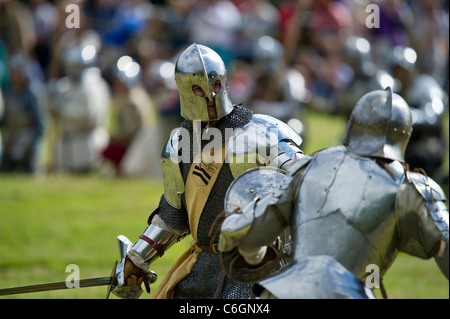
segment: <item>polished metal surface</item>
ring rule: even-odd
[[[180,97],[181,115],[185,119],[205,121],[216,120],[230,113],[233,109],[233,105],[230,99],[227,86],[227,71],[224,63],[220,56],[214,51],[206,46],[194,43],[190,46],[181,54],[176,63],[175,70],[175,79],[178,89]],[[197,85],[201,87],[206,94],[209,100],[214,99],[212,94],[216,80],[220,80],[220,89],[214,97],[216,106],[217,118],[213,119],[209,118],[206,101],[204,97],[197,96],[192,89],[193,85]]]
[[[155,243],[153,245],[144,239],[140,239],[133,245],[132,250],[140,255],[146,262],[151,263],[156,259],[161,256],[166,249],[167,249],[176,241],[177,237],[176,235],[159,227],[158,225],[150,224],[146,229],[142,235],[145,236],[149,239]],[[157,249],[156,247],[161,247]]]
[[[183,180],[179,165],[181,158],[178,157],[180,136],[188,131],[177,128],[172,134],[162,151],[161,158],[161,169],[163,177],[164,187],[164,195],[168,203],[175,208],[180,209],[181,207],[181,197],[185,190],[184,180]],[[187,138],[190,138],[187,133]]]
[[[279,299],[290,299],[294,298],[301,299],[373,299],[375,298],[371,290],[365,289],[364,285],[355,275],[350,272],[338,262],[329,256],[324,255],[318,256],[309,256],[297,260],[291,265],[275,275],[264,280],[258,283]]]
[[[252,201],[257,201],[272,193],[279,185],[285,176],[285,172],[283,170],[271,167],[257,167],[246,171],[240,175],[231,183],[226,194],[224,202],[225,211],[230,212],[234,211],[237,208],[242,208]]]
[[[392,92],[389,87],[385,90],[378,90],[372,91],[364,95],[357,103],[352,113],[348,122],[346,131],[343,138],[343,144],[347,146],[350,151],[363,156],[379,157],[403,162],[406,147],[410,138],[412,131],[412,119],[410,110],[408,104],[398,95]]]
[[[236,129],[228,140],[227,161],[230,165],[231,172],[235,178],[248,169],[260,166],[269,166],[279,168],[286,170],[288,165],[293,161],[303,156],[303,152],[299,149],[303,139],[293,129],[283,122],[275,118],[268,115],[254,114],[250,122],[241,129]]]

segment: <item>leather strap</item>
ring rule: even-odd
[[[165,248],[166,250],[167,245],[157,243],[152,240],[148,237],[144,235],[141,235],[139,238],[149,243],[159,254],[161,258],[164,254]]]
[[[222,292],[225,279],[226,275],[225,271],[222,270],[220,274],[220,276],[218,286],[212,298],[213,299],[218,299],[220,295],[221,291]]]

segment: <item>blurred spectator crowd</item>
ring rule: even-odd
[[[218,52],[228,67],[228,83],[233,102],[259,113],[268,113],[290,124],[308,141],[302,119],[306,108],[319,112],[348,116],[357,100],[369,90],[391,87],[405,98],[413,110],[415,127],[408,159],[432,175],[439,168],[448,149],[442,126],[442,117],[448,109],[448,86],[449,24],[448,1],[404,0],[165,0],[154,1],[136,0],[49,1],[42,0],[0,0],[0,123],[2,146],[0,150],[1,171],[85,173],[98,169],[117,175],[160,177],[159,160],[160,150],[171,132],[180,122],[178,95],[173,77],[174,66],[179,53],[193,42],[206,45]]]

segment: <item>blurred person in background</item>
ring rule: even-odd
[[[414,49],[404,46],[394,46],[390,52],[384,56],[384,66],[394,79],[394,91],[402,95],[410,106],[413,118],[413,130],[412,135],[405,153],[405,158],[411,169],[423,169],[431,177],[438,180],[442,164],[448,151],[447,143],[447,139],[445,135],[443,119],[445,112],[448,112],[448,96],[436,79],[431,75],[420,72],[417,67],[417,62],[418,56]]]
[[[143,81],[157,110],[161,135],[160,148],[162,148],[166,142],[166,136],[169,136],[173,129],[177,128],[183,120],[180,114],[180,106],[179,95],[176,84],[173,76],[175,68],[175,64],[171,61],[163,59],[155,59],[150,63],[145,72]]]
[[[159,162],[160,158],[158,152],[153,151],[160,148],[160,142],[157,112],[151,98],[145,90],[141,80],[142,73],[140,65],[130,56],[123,56],[118,59],[112,85],[112,100],[110,137],[108,145],[102,152],[103,157],[113,164],[116,175],[128,176],[151,177],[160,177],[160,173]]]
[[[5,44],[1,38],[0,39],[0,90],[6,88],[6,87],[8,83],[9,74],[8,69],[8,52]]]
[[[0,0],[0,38],[4,43],[10,55],[18,53],[28,56],[32,53],[33,48],[36,42],[36,31],[34,27],[32,14],[28,4],[17,0]]]
[[[8,63],[7,50],[5,45],[1,39],[0,40],[0,117],[2,117],[4,112],[4,105],[3,92],[4,88],[6,88],[8,81]],[[1,129],[0,131],[0,161],[1,163],[2,153],[2,142]]]
[[[194,42],[201,43],[210,47],[218,53],[222,58],[226,66],[229,67],[236,57],[236,48],[239,44],[239,40],[238,33],[241,29],[243,25],[243,18],[241,13],[235,4],[229,0],[197,0],[194,6],[187,16],[185,23],[189,30],[189,41]]]
[[[398,0],[382,0],[378,6],[379,10],[379,27],[370,28],[370,32],[373,36],[371,40],[373,40],[372,44],[377,51],[376,54],[383,53],[385,49],[394,46],[399,45],[403,46],[410,45],[409,31],[412,26],[414,21],[410,6],[406,1]]]
[[[101,151],[105,148],[108,141],[108,132],[105,124],[109,114],[110,100],[110,90],[100,71],[94,64],[97,53],[97,47],[87,41],[69,47],[63,51],[62,61],[64,76],[49,83],[49,111],[56,127],[56,141],[54,147],[54,169],[76,173],[88,173],[99,164]]]
[[[3,154],[0,167],[0,172],[13,172],[36,173],[38,166],[38,153],[39,147],[45,128],[43,111],[38,94],[33,90],[26,72],[27,61],[24,55],[16,54],[11,57],[9,61],[9,71],[10,69],[9,83],[4,92],[4,109],[0,119],[0,128],[2,129],[3,147]]]
[[[111,118],[109,143],[102,152],[103,157],[114,166],[114,170],[117,175],[121,175],[120,165],[123,157],[132,141],[143,126],[148,100],[137,99],[137,97],[142,97],[132,93],[139,85],[140,66],[130,56],[123,56],[118,59],[113,77],[111,101],[112,106],[110,118]]]
[[[414,22],[409,30],[410,38],[410,45],[417,53],[417,67],[420,72],[433,76],[440,85],[444,86],[448,93],[448,87],[445,87],[445,82],[448,78],[449,42],[449,22],[448,1],[436,1],[416,0],[411,2],[412,12],[414,18]]]
[[[307,80],[311,94],[311,99],[309,106],[316,111],[334,114],[338,112],[338,101],[337,92],[346,84],[342,77],[342,68],[345,64],[342,58],[342,52],[346,37],[354,33],[354,25],[352,16],[346,2],[331,0],[322,0],[318,1],[306,1],[288,2],[280,7],[283,17],[282,42],[286,49],[287,63],[296,66]],[[293,13],[287,14],[286,9],[295,9]]]
[[[387,87],[394,87],[394,80],[389,71],[379,67],[374,61],[373,56],[373,47],[366,38],[358,36],[349,36],[346,40],[343,51],[343,59],[349,68],[346,81],[346,85],[338,92],[338,102],[339,108],[338,113],[343,115],[348,118],[361,95],[366,92],[378,89],[383,89]]]
[[[4,102],[3,95],[1,87],[0,88],[0,120],[3,116],[4,112]],[[2,160],[3,148],[1,128],[0,131],[0,164]]]
[[[276,6],[272,4],[270,0],[234,0],[233,2],[239,10],[242,18],[242,26],[235,32],[238,38],[238,42],[235,47],[236,56],[240,59],[251,60],[253,52],[253,48],[256,41],[263,36],[269,36],[275,38],[277,38],[279,34],[280,14]]]
[[[51,56],[51,46],[52,36],[57,25],[57,11],[55,5],[51,2],[47,0],[31,0],[29,6],[33,20],[33,24],[36,35],[36,40],[32,48],[32,52],[44,73],[45,78],[48,80]]]
[[[101,34],[104,54],[109,63],[114,64],[120,56],[127,55],[136,56],[138,47],[137,44],[137,40],[151,21],[152,17],[155,13],[154,5],[150,1],[142,0],[127,0],[125,1],[119,1],[114,11],[114,14],[108,21],[105,28],[104,27]]]
[[[254,43],[251,63],[253,67],[254,82],[248,93],[249,95],[245,102],[249,109],[257,113],[268,114],[286,123],[292,127],[305,139],[305,129],[301,119],[304,113],[305,105],[309,102],[310,96],[304,76],[296,69],[291,67],[285,63],[285,53],[284,48],[278,40],[269,36],[262,36]]]

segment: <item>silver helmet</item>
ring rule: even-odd
[[[182,52],[176,63],[175,70],[175,79],[178,89],[180,98],[181,116],[187,119],[194,120],[198,120],[206,122],[218,119],[230,113],[233,109],[233,105],[230,99],[227,89],[227,73],[225,65],[220,56],[213,50],[205,46],[194,43]],[[209,117],[207,99],[210,101],[215,101],[216,115],[215,119]],[[206,97],[200,96],[194,93],[193,88],[197,84],[204,92]],[[218,80],[220,84],[220,88],[216,93],[214,88]]]
[[[378,90],[372,91],[364,95],[357,103],[352,113],[348,122],[346,131],[343,138],[343,143],[352,152],[364,156],[385,158],[404,162],[404,153],[412,132],[412,118],[410,108],[403,98],[391,91],[393,90],[389,87],[384,90]]]

